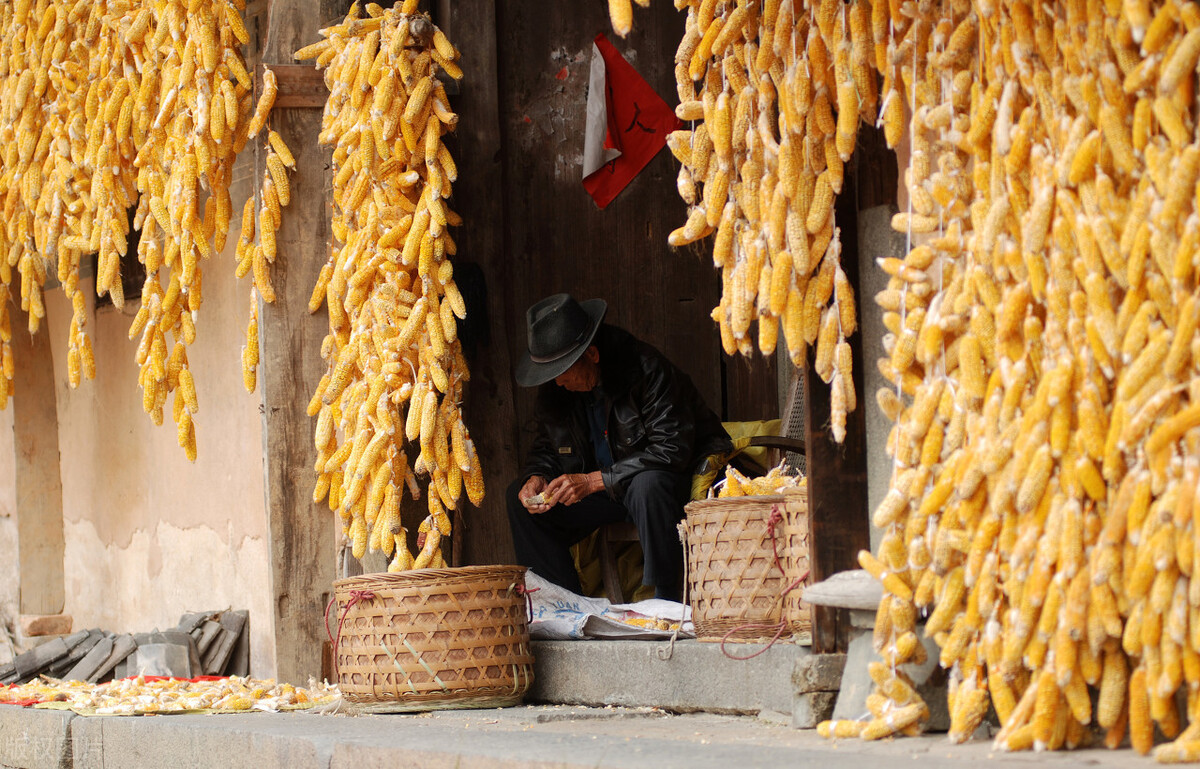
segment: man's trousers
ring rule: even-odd
[[[518,563],[530,568],[540,576],[575,593],[582,593],[580,583],[569,547],[609,522],[629,521],[636,525],[644,554],[643,584],[663,588],[681,587],[683,553],[676,524],[685,516],[683,508],[691,492],[691,475],[667,471],[649,470],[637,474],[630,483],[622,502],[615,501],[605,491],[592,494],[569,506],[556,505],[545,513],[532,514],[522,505],[518,496],[524,481],[518,480],[508,487],[506,498],[509,519]]]

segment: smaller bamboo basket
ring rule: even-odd
[[[789,637],[804,644],[811,641],[811,609],[801,599],[803,591],[799,585],[787,590],[809,571],[809,520],[806,488],[798,488],[778,495],[738,497],[693,501],[686,506],[685,539],[689,601],[698,639],[704,641],[766,642]],[[772,514],[777,512],[781,518],[772,526]]]
[[[447,569],[425,569],[405,572],[372,574],[334,581],[339,627],[335,647],[338,683],[344,699],[360,712],[407,712],[440,709],[487,708],[519,704],[533,683],[533,672],[524,586],[525,567],[514,566],[475,566]]]

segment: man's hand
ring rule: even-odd
[[[566,505],[572,505],[588,495],[604,490],[604,484],[600,470],[585,474],[566,474],[555,479],[546,487],[545,494],[552,497],[554,502]]]
[[[532,476],[525,483],[519,493],[519,499],[531,514],[539,514],[547,511],[553,506],[553,499],[549,502],[539,502],[529,503],[529,499],[543,499],[552,495],[542,493],[547,489],[547,482],[545,478],[540,476]]]

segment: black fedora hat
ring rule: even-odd
[[[515,377],[518,384],[527,387],[538,386],[554,379],[572,366],[589,346],[607,310],[607,303],[600,298],[578,302],[568,294],[560,293],[546,298],[531,306],[527,312],[528,351],[517,363]]]

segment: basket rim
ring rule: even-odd
[[[757,506],[786,503],[790,498],[802,497],[807,501],[807,487],[788,489],[779,494],[765,495],[752,495],[696,500],[689,502],[685,505],[685,511],[689,512],[693,510],[701,511],[748,506]]]
[[[524,580],[527,567],[515,565],[487,565],[447,568],[431,568],[392,573],[382,572],[366,574],[334,580],[333,587],[337,590],[343,588],[399,588],[448,582],[452,583],[476,581],[489,578],[514,577]]]

